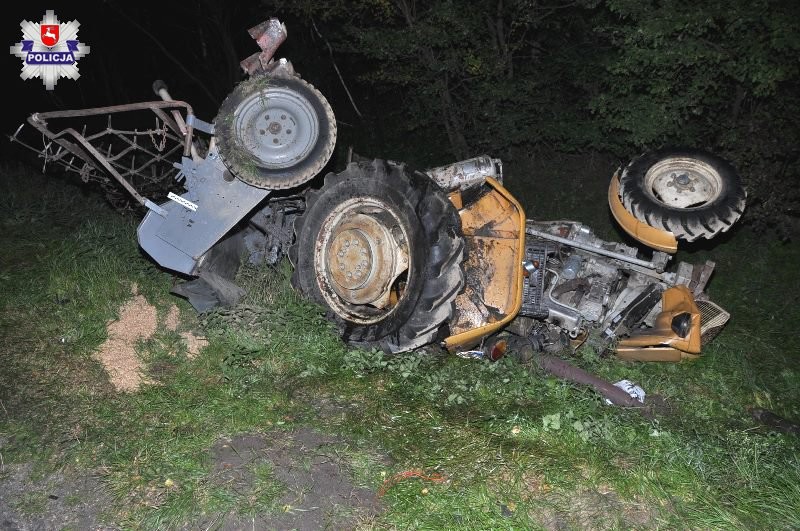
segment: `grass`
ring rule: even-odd
[[[190,522],[217,522],[220,514],[268,514],[281,511],[276,502],[284,488],[268,464],[256,465],[248,488],[234,489],[214,481],[209,450],[220,437],[244,433],[274,433],[304,424],[343,438],[337,449],[355,484],[377,490],[385,484],[384,511],[362,527],[432,529],[631,528],[800,529],[800,467],[797,438],[769,431],[753,422],[747,407],[764,407],[792,420],[800,418],[800,352],[796,332],[800,253],[795,246],[761,241],[743,229],[710,250],[692,249],[682,257],[693,262],[713,258],[719,264],[709,294],[734,316],[727,328],[696,363],[636,364],[597,359],[587,352],[574,361],[610,380],[632,379],[651,395],[663,396],[668,407],[654,419],[604,404],[596,395],[504,359],[494,364],[420,352],[388,358],[376,352],[351,349],[340,342],[318,308],[298,298],[288,285],[288,268],[244,268],[238,281],[249,288],[249,297],[234,311],[221,310],[196,319],[186,304],[168,295],[172,279],[139,254],[135,240],[135,220],[118,216],[93,196],[53,178],[42,178],[13,168],[4,170],[0,186],[0,282],[0,383],[0,449],[5,467],[31,462],[41,478],[53,471],[99,474],[115,500],[106,518],[127,528],[171,528]],[[171,303],[182,308],[182,328],[200,330],[211,342],[196,359],[187,357],[175,333],[163,329],[138,347],[153,382],[134,393],[116,393],[92,353],[105,338],[105,326],[129,295],[133,282],[162,316]],[[48,502],[33,488],[17,497],[20,510],[41,514]],[[413,468],[444,477],[442,483],[423,478],[388,480]]]

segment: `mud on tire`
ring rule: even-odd
[[[638,219],[653,227],[672,232],[676,238],[691,242],[698,239],[709,239],[729,229],[741,216],[745,207],[746,194],[738,174],[729,162],[708,152],[692,149],[664,149],[644,154],[630,162],[620,177],[620,195],[624,207]]]
[[[443,191],[423,174],[408,171],[403,165],[376,160],[349,164],[346,170],[338,174],[328,173],[322,189],[308,192],[306,212],[295,223],[295,243],[290,250],[290,258],[294,265],[292,284],[303,295],[323,305],[345,341],[361,346],[374,346],[391,353],[406,351],[431,343],[454,312],[454,299],[464,286],[462,266],[464,245],[458,213]],[[372,286],[381,268],[381,255],[384,263],[407,264],[393,269],[390,292],[379,291],[388,297],[374,301],[360,300],[361,292]],[[353,270],[351,256],[358,258]]]

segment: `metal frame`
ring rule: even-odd
[[[157,164],[164,162],[172,168],[180,153],[185,157],[192,155],[193,125],[198,123],[189,104],[182,101],[151,101],[129,104],[74,110],[55,111],[32,114],[26,121],[43,135],[44,146],[39,150],[18,137],[24,125],[20,126],[10,139],[38,153],[47,162],[56,162],[67,170],[77,173],[87,182],[91,177],[101,179],[103,170],[112,177],[142,206],[151,206],[151,202],[140,194],[126,178],[138,176],[145,180],[152,178]],[[111,125],[111,115],[137,111],[150,111],[156,116],[156,126],[150,129],[138,130],[115,129]],[[87,135],[86,125],[81,133],[71,126],[53,132],[49,127],[49,121],[71,118],[83,118],[107,115],[108,121],[105,129]],[[138,141],[139,137],[150,137],[155,149],[150,149]],[[142,154],[146,160],[136,165],[136,154]],[[178,178],[178,169],[170,169],[170,175]],[[75,156],[85,162],[83,166],[75,164]],[[116,140],[122,147],[115,150],[111,145]],[[160,137],[161,145],[156,144],[156,136]],[[53,152],[53,144],[58,145],[57,149]]]

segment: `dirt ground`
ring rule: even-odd
[[[40,477],[31,463],[17,465],[4,465],[0,471],[0,529],[4,531],[52,530],[59,529],[92,530],[115,530],[121,528],[104,523],[102,511],[110,505],[112,501],[100,479],[90,474],[68,470],[57,472]]]
[[[218,440],[208,451],[210,459],[209,482],[250,499],[262,494],[256,469],[270,470],[269,488],[274,489],[274,496],[265,507],[250,514],[225,513],[185,522],[176,528],[187,530],[211,529],[226,530],[254,529],[307,531],[329,529],[350,529],[368,522],[382,510],[376,492],[355,485],[348,464],[337,452],[344,441],[309,428],[301,427],[293,431],[282,431],[269,434],[242,434]],[[0,476],[0,531],[15,531],[63,529],[108,531],[122,529],[112,516],[103,513],[114,503],[100,478],[84,471],[66,469],[42,477],[28,464],[4,466]]]
[[[254,466],[267,465],[282,489],[273,501],[274,509],[267,514],[258,514],[247,517],[229,515],[199,524],[204,528],[238,529],[253,526],[257,529],[291,530],[304,531],[327,529],[350,529],[380,513],[381,507],[375,491],[354,485],[347,463],[336,452],[343,441],[308,428],[300,428],[292,432],[280,432],[266,436],[255,434],[245,434],[218,441],[210,450],[213,465],[212,480],[219,485],[238,492],[252,492],[255,482]]]

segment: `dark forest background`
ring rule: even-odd
[[[258,49],[245,30],[272,15],[286,22],[290,36],[277,55],[291,59],[298,71],[329,98],[339,121],[339,148],[333,164],[342,167],[344,150],[351,144],[357,152],[430,167],[485,152],[508,161],[519,187],[537,188],[533,174],[546,175],[564,161],[626,160],[644,150],[667,145],[685,145],[712,150],[732,160],[743,175],[750,199],[745,220],[753,227],[785,240],[797,233],[800,198],[797,167],[800,150],[800,2],[769,0],[686,1],[596,0],[318,0],[242,2],[109,2],[28,2],[8,7],[2,30],[8,47],[20,40],[19,20],[40,21],[46,9],[54,9],[60,21],[80,20],[80,39],[91,46],[91,53],[80,61],[80,80],[61,79],[53,92],[46,91],[40,81],[19,79],[20,59],[6,54],[3,68],[5,84],[11,93],[3,132],[8,135],[33,111],[106,105],[154,99],[150,87],[153,79],[164,78],[175,98],[191,102],[200,118],[212,120],[221,101],[243,77],[238,62]],[[5,143],[1,154],[6,161],[27,156]],[[572,180],[564,185],[581,192]]]

